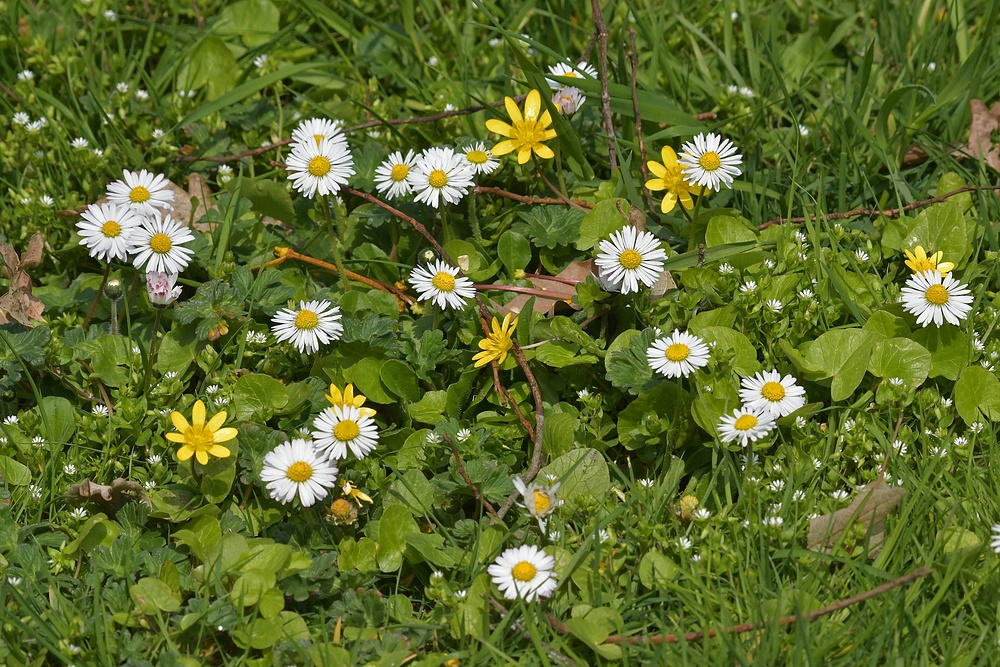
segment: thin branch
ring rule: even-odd
[[[549,189],[565,204],[582,211],[587,211],[584,207],[577,204],[550,182],[548,178],[544,174],[542,167],[534,153],[532,153],[532,159],[538,174]]]
[[[635,130],[640,152],[640,168],[643,179],[643,190],[649,213],[659,225],[660,219],[653,201],[652,196],[645,184],[649,179],[647,167],[647,155],[642,130],[642,124],[637,94],[638,57],[635,48],[635,28],[629,27],[629,49],[628,53],[631,63],[631,90],[635,120]]]
[[[393,215],[402,220],[408,223],[429,242],[444,260],[454,267],[459,266],[455,262],[422,223],[393,207],[387,203],[368,193],[345,187],[341,190],[343,192],[357,196],[386,210]]]
[[[610,97],[608,86],[607,44],[608,32],[602,13],[599,0],[591,0],[594,24],[599,48],[599,71],[601,87],[601,97],[604,126],[605,131],[608,136],[608,148],[611,171],[614,172],[617,168],[617,163],[615,145],[615,137],[610,106]]]
[[[903,213],[944,201],[952,197],[966,192],[983,191],[1000,191],[1000,184],[990,186],[965,186],[938,196],[925,200],[915,202],[899,208],[885,210],[861,208],[843,212],[791,218],[777,218],[758,225],[757,229],[761,230],[771,226],[788,223],[803,223],[809,221],[843,219],[859,216],[873,216],[896,217]]]
[[[452,451],[458,471],[468,487],[472,491],[475,498],[486,510],[492,516],[496,517],[496,512],[490,503],[482,497],[481,493],[471,480],[464,467],[460,455],[456,446],[449,436],[443,435],[444,440],[448,443]]]
[[[507,291],[550,298],[563,299],[557,293],[549,292],[542,290],[516,286],[489,284],[475,284],[474,288],[479,291]]]
[[[537,197],[516,194],[496,187],[480,186],[475,186],[473,191],[477,194],[489,194],[498,196],[522,203],[531,204],[554,205],[568,205],[567,199],[561,199]],[[571,203],[579,208],[589,209],[593,209],[593,204],[580,200],[571,200]]]
[[[814,621],[822,617],[877,596],[930,574],[930,568],[923,566],[903,576],[862,593],[805,614],[780,617],[776,623],[762,622],[748,623],[703,631],[692,632],[682,636],[670,634],[639,636],[629,636],[609,635],[604,643],[638,645],[689,642],[715,637],[724,634],[740,634],[772,626],[782,627],[792,625],[801,620]],[[558,632],[568,635],[569,629],[549,613],[549,621]]]
[[[577,285],[585,281],[563,278],[556,276],[545,275],[534,273],[525,273],[523,277],[530,279],[534,278],[548,281],[561,283],[575,287]]]

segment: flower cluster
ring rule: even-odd
[[[286,168],[294,188],[308,198],[314,198],[317,194],[324,196],[337,194],[355,172],[352,154],[340,124],[326,119],[313,118],[302,122],[292,133],[292,150],[286,161]]]

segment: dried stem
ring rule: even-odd
[[[550,298],[562,299],[558,295],[544,290],[515,286],[492,284],[477,284],[473,287],[479,291],[507,291]]]
[[[599,71],[601,87],[601,95],[602,111],[605,131],[608,136],[608,148],[611,172],[617,170],[617,164],[615,144],[615,138],[610,105],[610,97],[608,86],[607,43],[608,33],[600,5],[600,0],[591,0],[593,19],[599,50]]]
[[[489,194],[506,198],[517,202],[535,205],[539,204],[546,205],[566,205],[568,201],[564,198],[548,198],[527,196],[514,193],[495,187],[475,186],[473,191],[477,194]],[[579,208],[588,209],[593,208],[593,204],[580,200],[572,200],[572,204]]]
[[[490,503],[482,497],[481,493],[471,480],[466,471],[462,462],[460,455],[456,446],[449,436],[443,435],[444,440],[448,443],[452,451],[458,471],[468,487],[472,492],[477,502],[481,504],[491,516],[496,516],[496,512]]]
[[[844,219],[859,216],[873,216],[896,217],[903,213],[923,207],[942,202],[952,197],[966,192],[983,191],[1000,191],[1000,185],[984,186],[973,186],[969,185],[929,199],[915,202],[899,208],[885,210],[861,208],[848,211],[820,215],[789,218],[777,218],[763,223],[756,228],[760,230],[775,225],[787,223],[802,223],[815,220],[825,220]]]
[[[342,192],[354,195],[359,197],[382,208],[398,218],[408,223],[430,243],[442,258],[448,263],[454,267],[458,266],[423,224],[410,216],[402,212],[385,202],[370,194],[350,188],[343,188]]]
[[[640,152],[640,168],[644,185],[649,179],[647,167],[647,154],[643,138],[641,117],[637,94],[638,57],[635,48],[635,28],[629,28],[629,49],[628,53],[631,63],[631,90],[635,120],[635,130]],[[643,190],[649,214],[659,224],[660,219],[653,201],[650,191],[643,185]]]

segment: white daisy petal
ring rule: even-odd
[[[162,272],[168,274],[176,274],[182,272],[188,265],[193,255],[193,251],[184,245],[195,240],[190,230],[171,218],[169,214],[161,216],[160,212],[154,209],[152,214],[131,231],[129,243],[129,252],[134,255],[133,260],[134,266],[147,272]]]
[[[796,379],[790,375],[782,376],[777,370],[762,373],[758,372],[753,378],[743,378],[740,395],[745,407],[755,411],[766,412],[775,419],[789,415],[805,405],[806,401],[804,390],[796,384]]]
[[[733,411],[732,415],[724,415],[716,428],[721,441],[728,442],[739,439],[741,445],[746,446],[751,442],[766,436],[776,425],[770,413],[750,409],[746,406]]]
[[[346,141],[340,141],[323,138],[318,144],[314,141],[304,141],[296,144],[286,161],[286,170],[294,188],[307,197],[312,198],[318,194],[324,196],[337,193],[355,173],[352,154]]]
[[[133,231],[142,221],[141,217],[134,212],[130,206],[108,202],[102,205],[91,204],[82,215],[82,219],[76,223],[81,240],[79,245],[85,245],[94,259],[109,261],[113,259],[126,261],[128,257],[128,247]]]
[[[718,192],[722,186],[731,187],[734,177],[741,175],[742,155],[736,153],[736,147],[727,139],[710,132],[707,137],[703,134],[696,135],[693,141],[682,144],[682,151],[678,159],[682,167],[682,172],[688,181],[695,185],[700,185]]]
[[[630,225],[612,234],[608,240],[601,241],[599,248],[600,252],[595,262],[599,269],[601,278],[625,294],[638,291],[640,282],[648,287],[653,285],[659,278],[663,271],[666,255],[657,238],[651,232],[640,232]]]
[[[107,198],[110,203],[130,206],[135,212],[145,216],[150,216],[158,213],[158,209],[170,209],[174,198],[174,193],[169,187],[169,182],[163,174],[154,174],[143,169],[139,173],[123,170],[123,180],[111,182],[107,189]]]
[[[675,329],[670,336],[657,339],[646,351],[648,363],[653,370],[667,377],[688,377],[695,369],[703,367],[708,363],[710,352],[708,347],[701,338]]]
[[[314,420],[312,435],[318,449],[331,460],[347,458],[349,452],[359,459],[365,458],[376,446],[379,437],[378,428],[370,414],[353,405],[341,405],[324,409]]]
[[[555,559],[534,545],[526,545],[505,550],[488,568],[488,572],[507,600],[521,598],[528,602],[551,595],[559,584],[554,573]]]
[[[303,144],[308,145],[312,144],[317,146],[325,139],[334,144],[339,143],[346,145],[347,140],[340,121],[332,121],[328,119],[312,118],[300,123],[292,133],[292,150]]]
[[[467,305],[467,299],[474,298],[475,294],[475,289],[472,281],[465,277],[458,276],[458,268],[450,266],[440,259],[425,267],[417,267],[411,272],[409,281],[417,292],[419,300],[424,301],[430,299],[442,309],[453,308],[457,310],[464,310]]]
[[[454,204],[459,202],[473,185],[473,170],[467,165],[464,155],[454,153],[453,149],[446,147],[433,147],[425,151],[417,160],[413,174],[414,183],[413,188],[417,193],[414,201],[426,203],[434,208],[439,208],[442,203]]]
[[[414,168],[418,157],[410,149],[405,156],[399,151],[392,153],[375,171],[375,185],[377,190],[391,199],[397,199],[411,193],[415,185],[414,176]]]
[[[960,282],[951,274],[943,277],[938,270],[928,270],[921,273],[911,275],[902,291],[901,299],[904,310],[916,316],[918,324],[925,327],[932,323],[939,327],[946,321],[951,324],[957,325],[968,316],[974,299],[968,287]]]
[[[321,456],[311,441],[295,439],[277,447],[265,456],[260,478],[266,483],[272,498],[286,504],[291,502],[297,494],[303,507],[308,507],[327,496],[328,489],[335,487],[338,470],[336,463]]]

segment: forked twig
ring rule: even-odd
[[[599,71],[601,91],[602,112],[605,132],[608,136],[608,148],[611,172],[617,170],[617,164],[615,144],[615,137],[610,106],[610,97],[608,85],[607,43],[608,31],[600,6],[600,0],[591,0],[593,19],[599,50]]]

